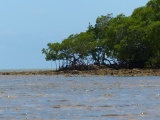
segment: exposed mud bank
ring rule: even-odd
[[[44,70],[34,71],[23,71],[19,72],[15,71],[9,72],[0,72],[0,75],[63,75],[67,76],[74,75],[101,75],[118,76],[160,76],[160,69],[123,69],[115,70],[117,69],[104,68],[106,69],[102,69],[86,71],[70,70],[60,71],[46,70],[42,71]]]

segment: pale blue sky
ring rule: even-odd
[[[114,16],[123,13],[128,16],[132,13],[135,8],[145,5],[149,0],[0,0],[0,57],[1,55],[0,64],[0,69],[37,69],[37,68],[41,69],[46,68],[51,69],[51,62],[46,62],[45,57],[41,52],[42,48],[46,47],[48,42],[60,42],[71,34],[79,33],[85,31],[87,28],[89,23],[94,24],[97,17],[102,15],[106,15],[109,13],[113,13]]]

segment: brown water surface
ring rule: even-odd
[[[70,120],[107,120],[126,120],[130,119],[143,120],[149,119],[158,120],[160,119],[160,77],[123,77],[101,76],[90,76],[86,77],[78,76],[67,77],[61,76],[44,76],[40,75],[38,76],[0,76],[0,119],[20,119],[55,120],[67,119]]]

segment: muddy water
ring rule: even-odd
[[[77,76],[73,77],[55,76],[0,76],[0,119],[6,119],[10,120],[19,119],[26,119],[33,120],[31,119],[44,120],[61,120],[65,119],[72,120],[124,120],[132,119],[141,120],[151,119],[158,120],[160,119],[160,77],[124,77],[98,76],[83,77]]]

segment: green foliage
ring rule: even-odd
[[[51,60],[55,61],[59,59],[59,54],[60,44],[59,43],[55,43],[51,44],[53,43],[49,43],[47,44],[48,48],[46,49],[43,48],[42,50],[42,54],[43,52],[46,56],[46,60],[48,61]]]
[[[155,13],[156,13],[160,12],[160,1],[158,0],[150,0],[146,5],[147,8],[152,8],[154,12]]]
[[[91,25],[90,22],[86,32],[82,32],[78,34],[73,34],[68,37],[61,42],[63,43],[48,43],[48,48],[46,49],[43,48],[42,53],[46,55],[46,60],[51,60],[55,61],[58,60],[65,61],[65,65],[68,66],[84,65],[88,65],[88,63],[93,64],[101,64],[105,65],[107,64],[111,65],[112,64],[116,64],[120,67],[134,68],[139,67],[137,68],[149,67],[160,68],[160,8],[160,0],[150,0],[145,6],[137,8],[134,10],[131,16],[127,17],[123,14],[118,15],[114,18],[112,14],[103,15],[97,18],[95,25]]]
[[[153,23],[147,27],[147,38],[149,42],[152,49],[151,48],[152,54],[152,55],[148,61],[147,64],[149,67],[160,67],[160,33],[159,35],[160,31],[160,21],[158,21]]]

